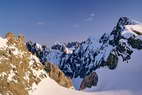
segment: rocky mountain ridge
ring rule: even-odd
[[[48,77],[49,77],[54,80],[59,84],[67,88],[71,88],[72,86],[72,82],[69,77],[68,79],[61,70],[53,64],[47,62],[45,67],[44,64],[43,66],[39,60],[39,58],[34,55],[30,52],[28,50],[25,44],[25,40],[24,36],[20,35],[21,36],[16,36],[12,33],[10,32],[6,34],[5,38],[1,38],[0,36],[0,95],[32,95],[33,92],[37,89],[38,85],[40,82]],[[45,68],[46,67],[46,70]]]
[[[131,56],[135,50],[141,50],[142,48],[142,42],[141,35],[142,31],[141,27],[142,27],[141,23],[138,22],[134,20],[130,19],[126,17],[121,17],[111,33],[104,33],[100,39],[90,38],[82,42],[74,42],[66,44],[61,44],[59,43],[55,45],[50,48],[44,47],[46,46],[42,46],[41,45],[39,49],[37,43],[27,42],[27,47],[29,51],[37,55],[42,63],[44,64],[48,61],[55,64],[63,71],[65,75],[71,78],[84,78],[89,75],[96,70],[102,67],[107,67],[112,70],[116,68],[118,64],[120,58],[124,61],[128,62],[131,58]],[[98,83],[96,82],[93,83],[97,83],[91,85],[95,85]],[[94,78],[97,79],[99,78]]]
[[[43,79],[47,77],[47,75],[45,71],[43,70],[44,68],[43,64],[42,66],[38,58],[30,53],[27,49],[24,43],[24,38],[23,36],[19,36],[17,37],[12,33],[7,33],[6,38],[1,38],[0,36],[0,94],[5,95],[28,95],[32,93],[37,86],[38,83]]]

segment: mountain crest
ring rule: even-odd
[[[27,49],[25,45],[23,36],[19,36],[17,37],[12,33],[8,33],[6,36],[6,38],[1,38],[0,36],[0,43],[1,41],[0,48],[0,86],[0,94],[5,95],[27,95],[31,94],[34,89],[36,88],[38,83],[43,79],[47,77],[47,75],[45,71],[44,70],[44,66],[42,66],[42,65],[37,57],[31,54]]]
[[[132,25],[139,24],[141,24],[139,22],[134,20],[127,17],[120,17],[118,21],[117,26]]]
[[[79,77],[84,79],[87,76],[94,72],[98,69],[105,66],[112,70],[116,68],[118,64],[120,57],[123,61],[127,61],[128,62],[131,58],[132,53],[137,49],[141,50],[142,48],[142,42],[141,35],[139,35],[142,31],[140,28],[142,27],[139,22],[130,19],[126,17],[121,17],[118,21],[118,22],[110,34],[108,33],[103,34],[103,36],[98,40],[97,40],[93,38],[89,38],[83,42],[72,44],[71,47],[68,47],[68,44],[66,45],[59,44],[54,46],[50,49],[47,48],[46,51],[35,51],[38,57],[39,57],[43,64],[44,64],[44,62],[48,61],[55,64],[63,71],[65,75],[71,78],[75,78]],[[27,43],[27,46],[29,50],[37,50],[39,49],[35,49],[31,44]],[[70,50],[72,49],[72,52],[70,53],[65,53],[63,49],[62,51],[63,48]],[[129,26],[129,30],[128,28],[128,24],[132,26]],[[137,31],[140,33],[139,34],[135,32]],[[135,25],[138,25],[136,28]],[[97,77],[97,72],[96,75]]]

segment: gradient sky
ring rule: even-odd
[[[132,18],[136,20],[142,21],[142,0],[0,0],[0,36],[4,36],[6,32],[13,32],[17,34],[24,34],[27,40],[31,40],[50,46],[54,43],[58,41],[59,42],[76,41],[85,40],[87,37],[92,36],[97,37],[101,35],[102,33],[106,32],[110,32],[118,20],[120,16],[127,16]]]

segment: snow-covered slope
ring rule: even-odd
[[[142,77],[136,74],[140,74],[142,72],[135,72],[137,71],[131,72],[130,71],[130,70],[125,70],[126,69],[130,69],[130,68],[128,67],[133,67],[135,64],[130,66],[124,65],[126,64],[122,64],[116,70],[112,71],[113,72],[103,69],[104,70],[98,69],[102,71],[97,71],[97,74],[98,72],[100,76],[100,80],[98,84],[98,87],[89,89],[87,89],[84,91],[78,91],[73,89],[69,89],[59,86],[55,81],[48,78],[39,83],[37,90],[34,93],[33,91],[33,95],[140,95],[142,94],[142,90],[141,85],[142,85],[140,81],[142,80]],[[132,70],[136,70],[133,68],[131,68],[131,69]],[[123,75],[123,79],[122,77]]]
[[[140,25],[127,25],[125,26],[128,31],[132,33],[135,33],[135,36],[137,34],[138,35],[142,35],[142,24],[138,24]]]
[[[133,56],[130,56],[135,53],[136,50],[139,50],[139,52],[142,48],[141,27],[141,23],[138,22],[134,20],[130,19],[126,17],[121,17],[111,33],[106,33],[99,39],[98,40],[94,38],[88,38],[88,39],[84,41],[79,43],[77,42],[75,42],[69,45],[67,44],[58,44],[54,46],[50,49],[49,48],[43,49],[42,50],[35,47],[33,43],[27,43],[27,46],[30,51],[36,53],[36,54],[40,59],[40,60],[43,64],[47,61],[51,61],[50,62],[58,65],[60,69],[64,72],[66,76],[68,76],[74,80],[74,79],[78,78],[84,78],[93,72],[94,72],[100,68],[108,67],[110,70],[116,69],[117,65],[119,66],[118,63],[124,63],[128,62],[129,64],[129,60],[131,60]],[[69,53],[65,52],[66,48],[69,50],[71,50],[73,51]],[[122,60],[121,62],[119,61]]]

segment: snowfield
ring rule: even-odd
[[[45,79],[41,82],[39,84],[37,90],[34,91],[32,95],[142,95],[142,78],[141,74],[142,70],[142,65],[141,63],[142,59],[139,59],[139,56],[142,56],[142,53],[138,51],[134,54],[133,55],[132,60],[127,64],[121,63],[121,60],[116,70],[110,70],[103,68],[97,70],[97,72],[99,76],[100,80],[98,83],[97,87],[92,88],[88,89],[86,89],[83,91],[79,91],[72,89],[68,89],[60,86],[53,80],[49,78],[49,77]],[[78,83],[77,81],[76,85]]]
[[[48,78],[44,80],[38,85],[38,89],[34,91],[32,95],[115,95],[113,94],[118,95],[134,95],[129,91],[125,90],[113,91],[103,91],[97,92],[99,91],[95,92],[90,92],[76,91],[72,89],[68,89],[60,86],[53,80],[48,77]]]

